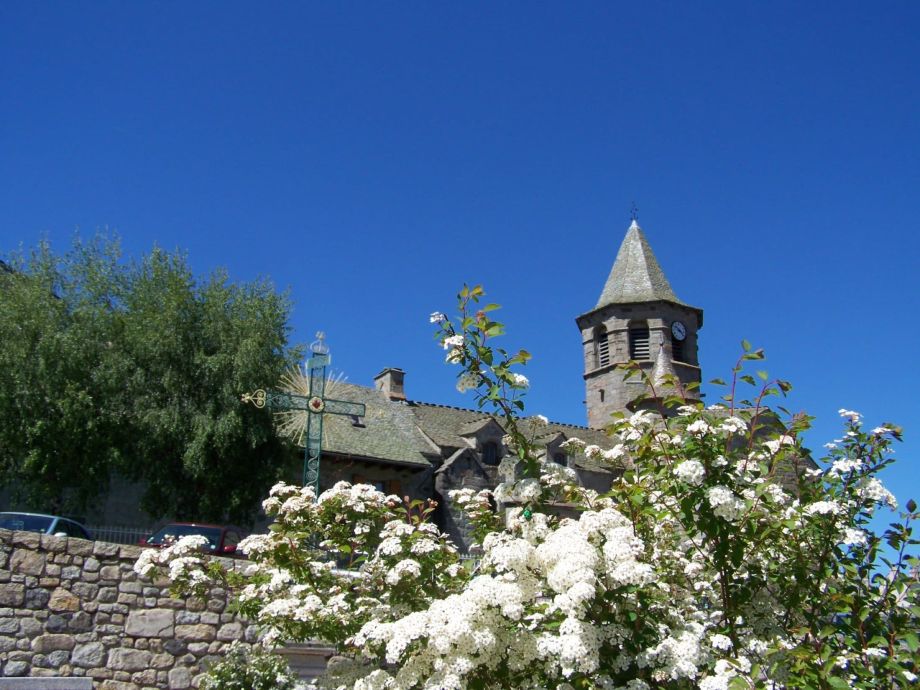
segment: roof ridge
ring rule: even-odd
[[[406,403],[412,405],[441,408],[473,413],[491,418],[499,417],[499,415],[472,409],[443,404],[412,400],[407,400]],[[593,431],[603,431],[603,430],[581,425],[571,423],[554,421],[550,419],[547,423],[557,426],[562,426]],[[528,420],[541,415],[535,414],[525,417],[520,417],[521,420]]]

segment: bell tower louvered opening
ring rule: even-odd
[[[595,367],[602,367],[608,365],[610,361],[609,352],[609,340],[606,328],[603,325],[595,328],[594,339]]]
[[[644,322],[629,325],[629,341],[630,359],[635,360],[646,360],[650,359],[650,334],[648,324]]]

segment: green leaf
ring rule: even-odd
[[[741,342],[742,347],[745,352],[749,352],[751,349],[751,343],[745,339],[744,338]]]

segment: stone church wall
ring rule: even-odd
[[[198,686],[198,677],[232,640],[255,642],[257,630],[226,610],[227,592],[214,587],[206,600],[171,599],[164,583],[140,579],[132,568],[141,548],[0,529],[0,676],[90,676],[99,690],[142,690],[150,688],[177,690]]]

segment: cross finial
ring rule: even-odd
[[[317,331],[316,336],[317,339],[309,346],[312,353],[321,355],[328,354],[329,348],[325,341],[325,333],[322,331]]]
[[[638,208],[635,202],[633,201],[631,208],[631,219],[634,223],[638,221]]]

